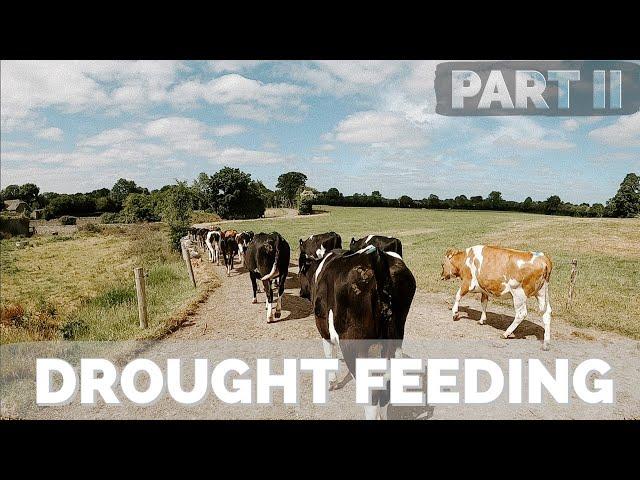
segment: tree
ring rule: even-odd
[[[438,196],[434,194],[430,194],[428,198],[425,202],[422,202],[425,204],[426,208],[441,208],[441,201]]]
[[[212,192],[215,192],[215,210],[222,218],[231,219],[257,218],[264,215],[265,207],[265,203],[261,195],[259,184],[251,180],[251,175],[243,172],[236,168],[225,167],[211,177],[211,183]]]
[[[121,206],[127,196],[132,193],[144,193],[145,189],[137,186],[133,180],[127,180],[121,177],[114,185],[111,190],[110,195],[111,197],[118,206]]]
[[[589,216],[594,217],[603,217],[605,213],[605,206],[600,203],[595,203],[590,207],[589,212]]]
[[[559,196],[553,195],[548,198],[545,202],[544,209],[545,213],[550,214],[556,214],[561,206],[562,202]]]
[[[487,199],[489,203],[490,208],[493,209],[498,210],[502,208],[504,201],[501,192],[497,191],[493,191],[488,195]]]
[[[214,191],[213,184],[209,175],[203,172],[201,172],[193,183],[192,189],[194,194],[194,206],[199,209],[213,211],[215,208],[216,197],[218,192]]]
[[[179,251],[180,248],[180,239],[187,234],[190,226],[190,219],[192,211],[192,205],[193,199],[192,190],[187,186],[186,182],[177,182],[177,184],[172,186],[163,193],[162,220],[168,224],[170,232],[170,240],[172,247]]]
[[[298,194],[306,184],[307,178],[305,174],[298,172],[288,172],[279,176],[276,188],[280,189],[285,197],[289,202],[289,206],[293,205]]]
[[[31,183],[27,183],[19,186],[18,198],[25,202],[32,208],[37,207],[37,203],[38,197],[40,190],[35,184]]]
[[[124,199],[122,213],[128,222],[155,221],[160,221],[160,216],[156,208],[152,195],[137,193],[131,193]]]
[[[412,198],[406,195],[402,195],[398,200],[398,203],[401,208],[411,208],[415,207],[415,203]]]
[[[2,191],[1,195],[3,200],[19,199],[19,186],[17,185],[9,185],[3,190]]]
[[[632,217],[640,215],[640,177],[634,173],[630,173],[626,175],[617,192],[607,203],[607,208],[612,216],[626,218]]]

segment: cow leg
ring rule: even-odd
[[[487,317],[486,312],[488,300],[488,295],[482,292],[481,297],[481,307],[482,311],[479,323],[481,326],[486,321]]]
[[[324,355],[326,359],[334,358],[334,345],[329,341],[322,338],[323,345]],[[329,389],[331,390],[332,385],[337,382],[337,372],[331,371],[329,374]]]
[[[286,279],[287,274],[285,271],[278,279],[278,297],[276,305],[276,318],[279,318],[281,314],[282,304],[282,298],[284,294]]]
[[[459,303],[463,296],[467,294],[469,289],[469,285],[465,282],[463,282],[456,294],[455,298],[455,302],[452,309],[452,315],[454,322],[457,318],[459,307]]]
[[[365,413],[365,419],[368,420],[377,420],[378,418],[378,412],[379,406],[377,405],[368,405],[364,407]]]
[[[252,303],[255,304],[257,303],[257,280],[255,272],[251,271],[250,274],[250,278],[252,286],[253,294],[253,299]]]
[[[520,287],[511,292],[513,297],[513,301],[515,310],[515,318],[511,324],[504,333],[503,336],[504,338],[508,338],[524,319],[526,318],[527,314],[526,300],[527,298],[525,293],[523,289]]]
[[[537,296],[539,305],[539,309],[544,313],[542,318],[544,326],[544,331],[543,350],[549,350],[550,344],[550,329],[551,317],[552,309],[549,300],[548,288],[548,284],[549,283],[545,282],[541,290],[539,291]]]
[[[263,283],[266,295],[266,306],[267,314],[266,312],[267,319],[267,323],[272,323],[273,319],[273,312],[272,308],[273,296],[273,292],[271,286],[271,281],[266,279]]]

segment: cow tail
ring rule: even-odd
[[[551,260],[547,257],[545,255],[544,275],[545,281],[548,282],[550,281],[550,277],[552,269],[552,265]]]
[[[276,277],[279,273],[278,269],[278,265],[280,254],[280,249],[281,237],[278,233],[275,238],[274,245],[275,256],[274,257],[274,262],[270,273],[262,277],[261,280],[265,281],[270,280]]]
[[[386,339],[395,338],[394,332],[395,328],[393,317],[392,285],[387,255],[379,249],[376,249],[377,258],[375,271],[378,303],[382,320],[382,329],[380,333],[381,337]]]

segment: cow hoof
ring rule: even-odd
[[[256,298],[255,297],[252,301],[252,304],[257,304],[258,303]]]
[[[452,316],[452,320],[454,321],[458,321],[459,320],[459,316],[458,313],[454,313]]]
[[[281,312],[276,311],[274,315],[276,319],[277,318],[280,318],[281,316]]]
[[[515,335],[511,334],[502,334],[500,337],[503,339],[514,339],[515,337]]]
[[[478,323],[478,325],[484,325],[484,321],[482,320],[481,319]]]
[[[329,391],[339,390],[339,382],[336,380],[334,381],[329,382]]]
[[[550,349],[550,347],[549,342],[543,342],[542,349],[544,351],[549,351]]]

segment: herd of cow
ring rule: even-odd
[[[355,374],[355,359],[367,355],[373,340],[382,347],[378,354],[386,358],[401,356],[405,324],[416,289],[416,280],[403,260],[402,242],[396,238],[378,235],[369,235],[358,240],[352,238],[348,249],[343,249],[341,236],[334,231],[310,236],[299,241],[298,275],[301,297],[311,301],[318,331],[322,337],[326,357],[335,357],[335,348],[339,346],[351,374]],[[549,349],[551,312],[549,297],[549,280],[552,268],[551,259],[541,252],[527,252],[492,246],[477,245],[463,250],[447,250],[442,261],[442,279],[460,278],[461,282],[452,310],[454,321],[457,317],[460,299],[468,293],[480,293],[482,310],[480,325],[485,322],[489,295],[500,296],[510,293],[514,301],[515,318],[502,336],[508,339],[527,314],[526,299],[534,296],[543,315],[544,331],[543,350]],[[236,254],[249,274],[253,293],[253,303],[257,303],[257,280],[262,281],[266,298],[267,323],[273,323],[281,314],[283,293],[290,263],[291,250],[287,241],[278,233],[239,232],[235,230],[193,228],[190,233],[191,239],[197,242],[208,252],[209,260],[219,264],[222,257],[229,276]],[[339,386],[334,375],[331,379],[331,389]],[[382,405],[384,398],[374,398],[373,402]]]

